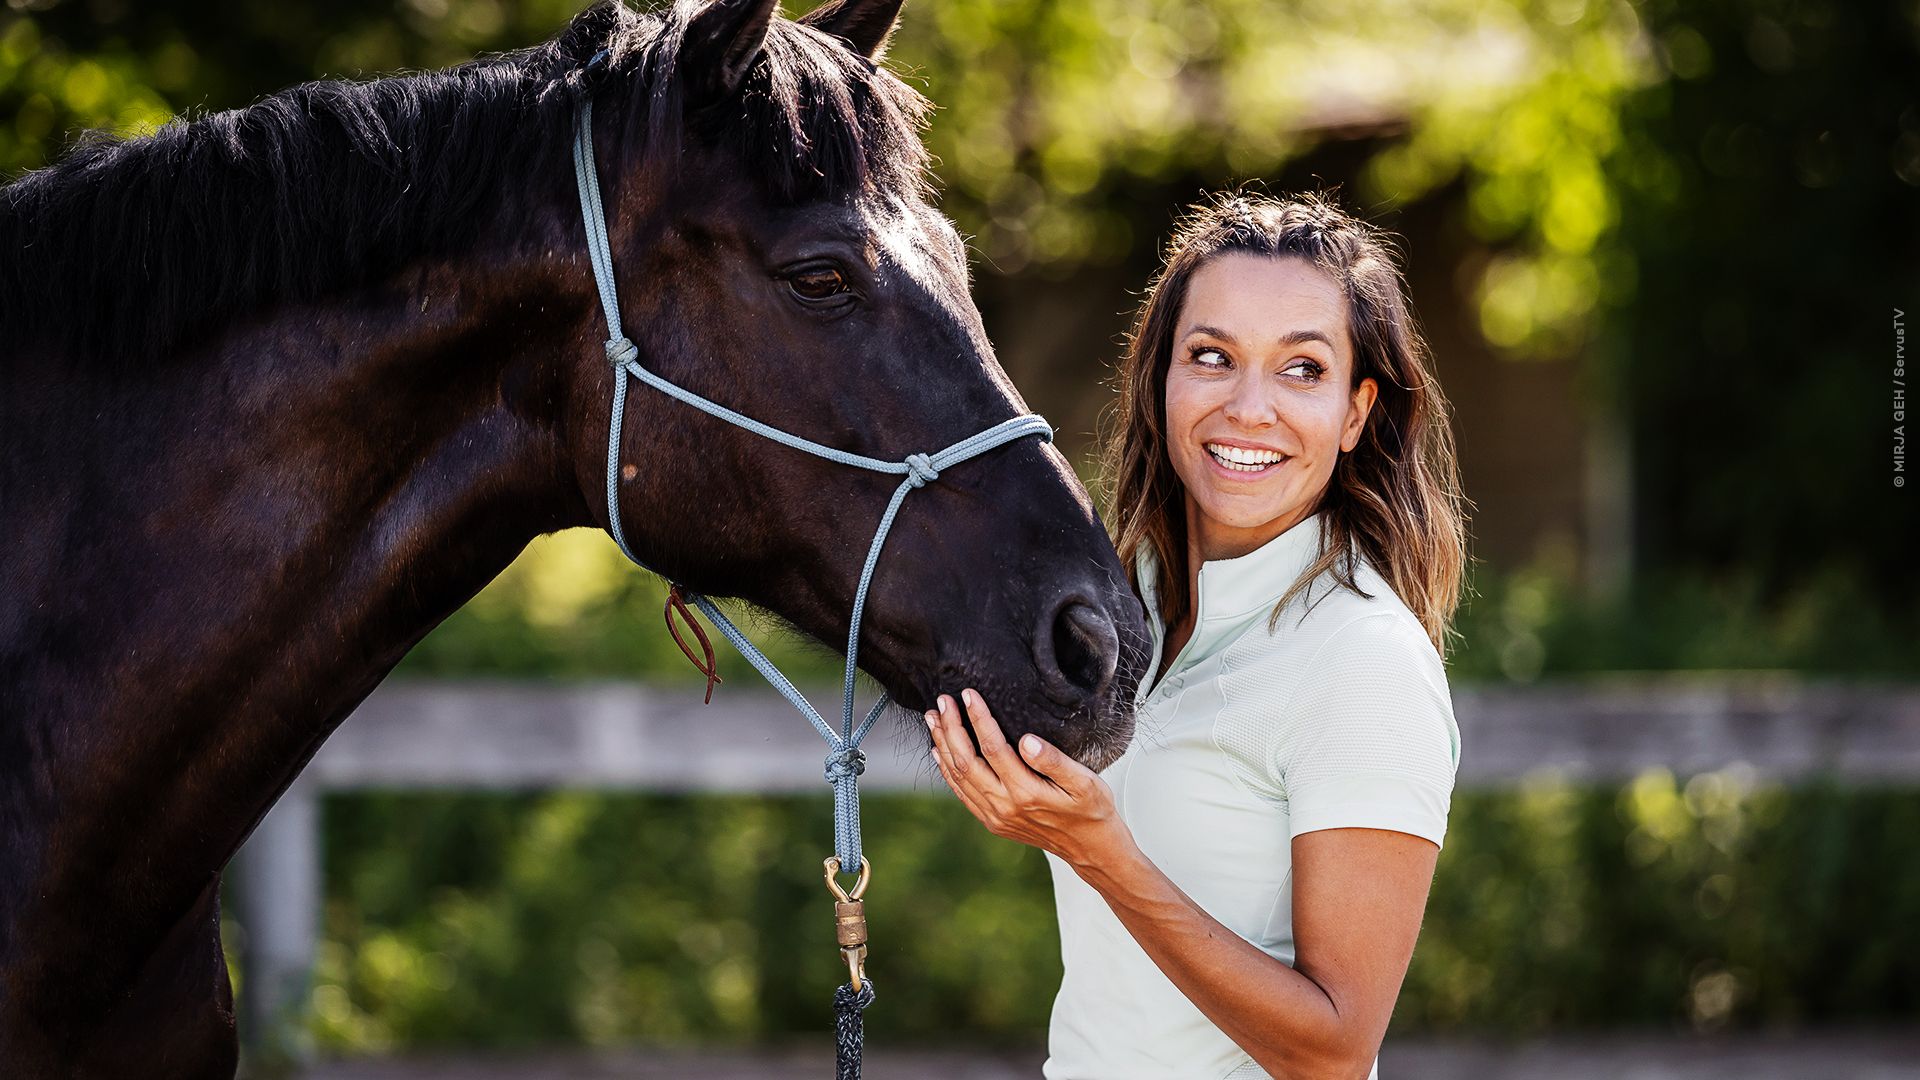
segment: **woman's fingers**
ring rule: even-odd
[[[933,743],[933,753],[936,765],[950,788],[957,793],[966,785],[964,774],[953,762],[948,731],[938,711],[931,710],[924,714]]]
[[[947,765],[956,777],[979,788],[984,793],[1002,789],[1001,779],[992,764],[975,751],[973,739],[969,738],[962,720],[959,704],[949,695],[941,694],[938,700],[938,723],[942,740],[947,754]]]
[[[1011,787],[1023,777],[1024,767],[1008,743],[1001,729],[982,698],[975,690],[967,688],[961,694],[974,733],[983,755],[1001,781]]]
[[[1006,757],[1005,772],[996,775],[992,762],[979,757],[959,720],[959,706],[944,694],[939,699],[940,709],[924,714],[933,742],[935,762],[947,784],[967,810],[994,834],[1060,854],[1085,848],[1089,836],[1103,835],[1112,828],[1111,794],[1098,776],[1038,736],[1026,735],[1018,752],[1011,748],[976,692],[963,693],[976,734],[993,755]],[[1013,775],[1011,784],[1000,778]]]
[[[978,793],[971,782],[956,774],[951,764],[949,744],[937,713],[929,711],[925,716],[934,740],[934,757],[936,766],[950,789],[975,818],[992,828],[997,822],[984,809]]]
[[[1086,792],[1096,774],[1049,742],[1032,733],[1022,737],[1020,749],[1024,762],[1036,772],[1050,780],[1068,794],[1077,797]]]

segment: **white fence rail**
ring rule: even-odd
[[[529,789],[557,787],[754,793],[817,792],[825,796],[823,739],[781,698],[765,689],[721,689],[713,706],[702,707],[697,689],[628,683],[395,682],[382,686],[339,728],[236,858],[247,957],[243,1022],[257,1050],[299,1054],[295,1021],[303,1013],[318,924],[320,889],[319,793],[359,788]],[[1453,698],[1463,744],[1458,780],[1462,788],[1505,787],[1542,774],[1589,782],[1613,782],[1659,767],[1683,776],[1732,767],[1750,770],[1756,779],[1796,782],[1825,777],[1856,784],[1920,782],[1920,684],[1814,683],[1772,672],[1720,675],[1625,675],[1531,687],[1456,687]],[[937,774],[924,758],[925,736],[918,726],[883,722],[869,739],[863,791],[938,790]],[[837,689],[814,696],[824,716],[837,716]]]

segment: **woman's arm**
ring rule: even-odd
[[[1380,1046],[1412,954],[1439,850],[1427,839],[1387,829],[1335,828],[1302,834],[1293,840],[1295,965],[1290,966],[1267,954],[1207,914],[1144,855],[1119,817],[1105,781],[1035,735],[1027,735],[1017,755],[976,693],[962,694],[981,750],[977,754],[961,723],[960,707],[945,695],[928,719],[941,772],[964,805],[995,834],[1043,848],[1064,860],[1101,895],[1143,949],[1184,995],[1265,1070],[1280,1080],[1364,1080]]]
[[[1275,1078],[1365,1078],[1378,1052],[1411,957],[1439,849],[1430,841],[1405,833],[1371,829],[1331,829],[1304,834],[1294,840],[1296,961],[1290,968],[1214,920],[1136,848],[1111,864],[1074,867],[1102,896],[1155,964],[1195,1005]]]

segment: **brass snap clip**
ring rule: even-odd
[[[850,892],[842,887],[836,878],[842,867],[837,856],[830,856],[824,862],[824,875],[827,886],[835,898],[836,938],[848,967],[852,989],[857,993],[862,989],[867,948],[867,931],[862,898],[870,880],[871,860],[864,856],[856,884]]]

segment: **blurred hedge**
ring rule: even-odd
[[[408,1047],[755,1041],[821,1036],[838,964],[819,867],[831,820],[827,797],[695,797],[565,792],[533,795],[361,794],[328,796],[325,806],[327,892],[313,1026],[320,1045],[338,1052]],[[1425,923],[1393,1030],[1472,1029],[1519,1034],[1591,1026],[1735,1027],[1829,1021],[1911,1020],[1920,1013],[1920,865],[1906,857],[1920,828],[1920,791],[1756,786],[1736,771],[1680,779],[1656,770],[1615,791],[1539,782],[1510,792],[1458,792]],[[879,1002],[868,1017],[874,1039],[902,1043],[1041,1041],[1060,968],[1047,871],[1038,851],[991,837],[945,795],[870,797],[867,844],[878,869],[869,897]],[[231,935],[244,967],[244,935]]]

